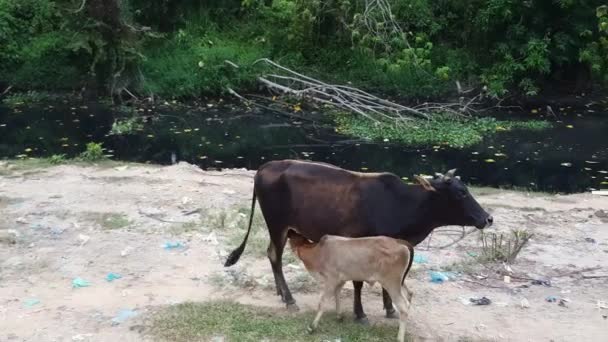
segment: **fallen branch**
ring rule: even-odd
[[[14,86],[10,85],[0,94],[0,98],[1,97],[8,93],[13,87]]]

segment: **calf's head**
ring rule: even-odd
[[[447,225],[451,225],[474,226],[480,230],[493,224],[493,217],[482,208],[469,192],[465,184],[461,181],[459,176],[455,176],[455,168],[444,174],[436,174],[435,178],[431,180],[420,178],[417,179],[427,190],[433,191],[436,199],[437,206],[434,207],[434,214],[441,223]]]

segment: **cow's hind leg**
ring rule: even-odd
[[[270,234],[271,242],[268,248],[268,255],[272,268],[277,288],[277,293],[281,295],[282,299],[287,305],[288,309],[293,310],[298,310],[295,300],[294,300],[288,287],[282,270],[282,257],[287,236],[287,226],[283,228],[275,229],[269,228]]]
[[[355,322],[366,325],[369,324],[368,318],[364,312],[361,301],[361,290],[364,282],[357,281],[353,281],[354,293],[354,305],[353,305],[355,317]]]
[[[383,288],[382,292],[383,296],[383,307],[386,311],[386,317],[389,318],[393,319],[394,318],[398,318],[398,316],[394,307],[390,296],[388,292]]]

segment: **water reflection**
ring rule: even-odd
[[[413,174],[443,172],[450,168],[458,168],[463,178],[474,184],[491,186],[520,187],[556,192],[576,192],[608,187],[608,118],[604,116],[569,118],[555,124],[555,128],[540,133],[520,131],[503,132],[474,147],[460,150],[436,146],[414,148],[384,144],[345,142],[349,138],[335,134],[331,128],[296,122],[267,113],[256,114],[240,111],[232,112],[215,108],[177,112],[159,109],[152,113],[146,110],[147,120],[142,129],[126,136],[107,135],[113,123],[112,113],[102,106],[92,104],[85,106],[58,105],[41,108],[0,109],[0,157],[12,158],[29,156],[38,157],[60,154],[75,156],[83,150],[88,141],[103,142],[109,153],[122,160],[168,164],[173,153],[177,159],[197,164],[204,168],[242,167],[254,169],[268,160],[283,158],[300,158],[327,162],[354,170],[375,171],[389,171],[411,179]]]

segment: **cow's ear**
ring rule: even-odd
[[[426,190],[435,192],[436,190],[430,183],[426,178],[419,176],[414,176],[415,180]]]

